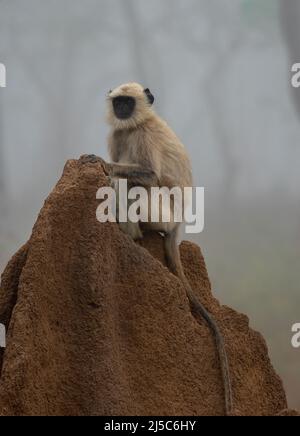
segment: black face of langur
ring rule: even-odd
[[[132,115],[134,111],[136,105],[136,101],[133,97],[125,96],[118,96],[113,99],[113,105],[115,116],[119,119],[124,120],[129,119]]]
[[[114,113],[117,118],[121,120],[125,120],[130,118],[133,114],[135,110],[136,104],[136,99],[130,96],[119,96],[114,98],[112,103],[113,105]],[[147,98],[149,104],[152,105],[154,102],[154,98],[149,89],[145,89],[144,91]]]

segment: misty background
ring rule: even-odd
[[[206,188],[206,225],[204,233],[193,238],[203,249],[214,290],[221,302],[247,314],[253,327],[263,333],[268,343],[273,364],[283,379],[291,407],[300,407],[300,382],[299,373],[300,351],[291,347],[291,326],[300,320],[300,243],[299,165],[300,161],[300,91],[291,87],[291,65],[300,61],[300,0],[150,0],[0,0],[0,61],[7,67],[7,88],[0,89],[0,272],[14,252],[27,240],[43,202],[61,175],[66,160],[90,152],[107,158],[106,145],[107,127],[104,120],[106,94],[111,88],[128,81],[138,81],[150,88],[156,98],[156,110],[167,120],[186,146],[192,158],[195,184]]]

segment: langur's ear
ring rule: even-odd
[[[147,97],[148,101],[151,104],[149,105],[153,105],[154,101],[155,101],[155,99],[150,90],[148,88],[144,90],[145,93]]]

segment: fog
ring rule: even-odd
[[[222,302],[248,314],[253,327],[261,331],[266,337],[274,365],[284,380],[291,406],[300,408],[299,351],[291,347],[291,326],[300,321],[299,264],[300,213],[299,194],[300,170],[300,91],[291,87],[291,66],[300,60],[300,2],[295,0],[157,0],[33,0],[0,0],[0,60],[7,68],[7,88],[0,88],[0,268],[1,272],[13,253],[27,240],[43,202],[60,176],[66,160],[89,152],[107,158],[106,144],[107,128],[104,118],[106,93],[112,88],[127,81],[138,81],[149,87],[156,98],[156,109],[169,123],[185,144],[191,156],[196,186],[205,186],[206,224],[204,232],[194,239],[203,249],[214,290]]]

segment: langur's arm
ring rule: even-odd
[[[90,163],[101,163],[104,170],[107,175],[111,177],[122,178],[127,179],[131,186],[142,186],[144,187],[159,186],[159,181],[157,176],[155,172],[151,169],[145,168],[140,165],[136,164],[128,164],[112,163],[108,163],[101,158],[94,155],[85,155],[80,158],[81,163],[85,164]]]
[[[108,166],[109,167],[111,176],[120,178],[124,177],[133,186],[146,186],[144,187],[153,186],[159,186],[158,178],[155,172],[151,169],[145,168],[137,164],[127,164],[113,163],[109,163]]]

